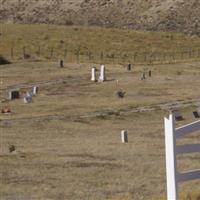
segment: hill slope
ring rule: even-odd
[[[2,0],[0,11],[0,20],[4,22],[25,23],[47,23],[69,25],[73,24],[80,25],[94,25],[110,27],[130,28],[146,30],[151,30],[178,31],[200,35],[200,17],[199,13],[200,9],[200,0],[133,0],[60,0],[33,0],[29,1],[25,0]]]

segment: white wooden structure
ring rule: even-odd
[[[200,130],[200,121],[197,121],[193,123],[189,124],[186,125],[179,128],[175,128],[175,118],[173,114],[169,114],[169,119],[165,118],[164,120],[165,128],[165,140],[166,160],[166,164],[167,186],[167,199],[170,200],[178,200],[178,183],[197,179],[200,179],[200,170],[189,171],[185,172],[178,172],[177,167],[177,161],[176,157],[178,154],[182,154],[200,152],[200,143],[198,144],[176,145],[176,139],[184,137],[184,136],[196,131]]]
[[[127,143],[128,141],[128,132],[126,130],[122,130],[121,133],[121,139],[122,143]]]

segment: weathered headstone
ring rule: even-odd
[[[24,97],[23,101],[24,99],[24,103],[31,103],[32,101],[32,97],[28,96]]]
[[[122,130],[121,133],[121,142],[123,143],[127,143],[128,141],[128,132],[126,130]]]
[[[32,98],[33,96],[33,92],[27,92],[26,95],[26,97]]]
[[[105,73],[105,66],[103,65],[101,65],[100,74],[99,78],[99,82],[104,82],[106,80]]]
[[[20,97],[20,92],[17,88],[16,90],[13,90],[9,91],[9,99],[11,100],[15,99],[19,99]]]
[[[118,90],[120,91],[116,91],[118,92],[116,93],[119,98],[123,98],[125,96],[126,92],[121,90]]]
[[[143,73],[141,79],[142,80],[146,79],[145,73]]]
[[[200,116],[198,112],[197,111],[193,111],[192,114],[193,118],[200,118]]]
[[[64,61],[62,60],[60,60],[59,65],[60,63],[60,68],[63,68],[64,66]]]
[[[27,92],[23,100],[25,104],[26,103],[31,103],[32,101],[33,93],[31,92]]]
[[[130,71],[131,71],[132,67],[133,66],[129,63],[127,67],[127,70]]]
[[[149,69],[148,76],[151,77],[152,73],[151,69],[150,71]]]
[[[174,114],[173,115],[176,121],[182,121],[183,119],[183,117],[181,113],[177,110],[173,110],[170,112]]]
[[[91,74],[91,81],[94,81],[95,83],[96,79],[96,68],[94,67],[92,67]]]

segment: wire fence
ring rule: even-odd
[[[111,63],[116,64],[129,63],[144,64],[169,63],[173,63],[180,62],[188,60],[196,60],[200,59],[200,48],[196,49],[180,51],[170,52],[126,52],[122,53],[114,52],[107,52],[103,51],[97,52],[87,51],[83,51],[79,48],[73,51],[66,48],[64,49],[53,48],[49,47],[47,48],[39,46],[35,48],[26,46],[20,48],[14,47],[10,48],[10,50],[6,52],[0,52],[0,55],[6,56],[8,59],[15,60],[25,59],[36,60],[55,60],[62,59],[67,62],[86,63]]]

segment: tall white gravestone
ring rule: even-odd
[[[99,78],[99,82],[104,82],[106,80],[105,73],[105,66],[103,65],[101,65],[100,74]]]
[[[35,86],[33,88],[33,95],[36,95],[38,92],[38,88],[39,87]]]
[[[95,83],[96,79],[96,68],[94,67],[92,67],[91,74],[91,81],[94,81]]]
[[[121,142],[123,143],[127,143],[128,141],[128,132],[126,130],[122,130],[121,133]]]

